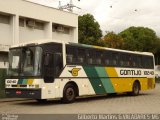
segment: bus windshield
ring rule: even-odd
[[[41,73],[41,67],[42,53],[42,49],[39,47],[22,47],[24,48],[11,49],[9,53],[9,66],[8,75],[11,76],[39,76]]]

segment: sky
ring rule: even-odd
[[[92,14],[99,23],[103,32],[104,35],[106,31],[112,31],[116,33],[118,33],[131,26],[139,26],[148,27],[154,30],[160,38],[160,0],[83,0],[77,1],[79,0],[73,0],[73,4],[82,9],[80,9],[74,8],[74,13],[78,13],[76,14],[81,15],[88,13]],[[38,3],[52,7],[58,8],[59,4],[59,1],[61,1],[61,4],[64,5],[70,2],[70,0],[28,0],[30,1]]]

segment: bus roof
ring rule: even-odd
[[[111,48],[104,47],[92,45],[83,44],[75,43],[68,42],[57,40],[45,39],[41,39],[43,40],[35,40],[32,42],[28,42],[22,43],[15,45],[11,46],[11,48],[21,47],[26,46],[33,45],[37,45],[49,43],[58,43],[67,44],[79,47],[92,48],[94,48],[101,49],[114,51],[128,53],[137,54],[146,55],[153,56],[153,53],[149,52],[146,52],[132,51],[119,49]]]
[[[153,56],[153,53],[149,52],[145,52],[133,51],[125,50],[112,48],[104,47],[92,45],[83,44],[73,43],[68,43],[75,46],[81,46],[90,48],[94,48],[107,50],[114,51],[127,53],[140,54]]]

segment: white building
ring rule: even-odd
[[[65,41],[78,43],[78,15],[73,13],[68,12],[45,6],[30,2],[23,0],[0,0],[0,68],[4,68],[7,66],[6,62],[8,61],[7,56],[8,50],[10,45],[41,39],[51,39],[59,41]]]

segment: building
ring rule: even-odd
[[[0,0],[0,68],[6,68],[7,66],[8,57],[7,57],[9,47],[12,45],[20,43],[32,41],[40,39],[51,39],[59,41],[78,42],[78,15],[70,12],[63,11],[58,9],[45,6],[23,0]]]

